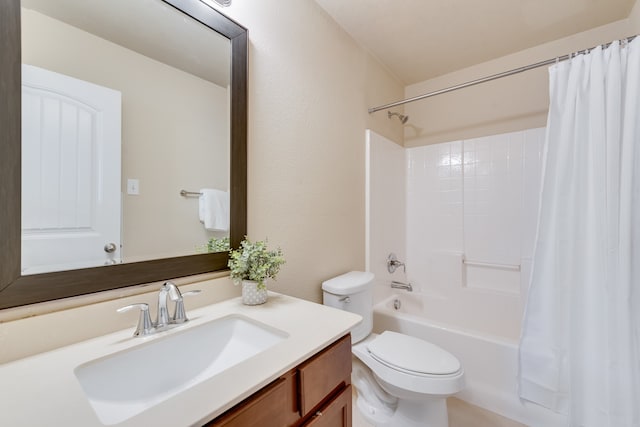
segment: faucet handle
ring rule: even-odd
[[[203,291],[200,290],[190,290],[192,291],[187,291],[182,293],[181,295],[184,297],[185,296],[191,296],[199,294]]]
[[[395,253],[390,253],[388,257],[387,258],[387,269],[390,274],[394,273],[398,267],[402,266],[403,268],[404,273],[406,273],[406,267],[404,263],[398,260],[397,255],[396,257]]]
[[[133,304],[122,307],[116,310],[119,313],[129,311],[133,309],[139,309],[140,313],[138,323],[135,331],[133,335],[136,336],[142,335],[146,335],[150,334],[153,330],[153,325],[150,317],[149,308],[148,304],[144,303],[136,303],[138,304]]]
[[[177,324],[184,323],[188,320],[184,307],[183,297],[187,296],[191,296],[199,294],[202,290],[191,290],[193,291],[188,291],[180,294],[180,298],[175,301],[175,311],[173,316],[171,320],[172,322]]]

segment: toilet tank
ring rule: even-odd
[[[373,298],[373,283],[374,277],[373,273],[366,272],[353,271],[322,282],[323,296],[323,304],[329,306],[361,315],[364,319],[351,330],[352,338],[352,343],[357,343],[369,335],[372,330]]]

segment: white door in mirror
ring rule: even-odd
[[[121,94],[117,91],[33,66],[23,65],[22,74],[22,275],[118,263],[121,257],[120,232],[121,178]],[[105,244],[112,244],[115,250],[105,251]]]

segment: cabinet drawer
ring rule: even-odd
[[[319,410],[314,415],[303,427],[351,427],[352,423],[352,388],[350,384],[338,395],[325,406],[324,406]]]
[[[282,377],[272,383],[268,386],[249,398],[239,404],[215,420],[205,425],[205,427],[281,427],[289,424],[288,420],[287,403],[290,402],[291,387],[290,382],[287,377]]]
[[[352,363],[351,352],[351,344],[350,335],[347,335],[308,361],[299,366],[299,377],[300,385],[299,389],[300,403],[300,411],[302,418],[306,415],[332,393],[340,388],[350,384],[350,379]]]

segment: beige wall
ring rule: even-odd
[[[359,46],[312,0],[242,0],[223,11],[249,29],[250,42],[249,109],[249,231],[249,236],[254,239],[269,238],[270,244],[282,246],[287,261],[276,283],[269,286],[277,291],[315,301],[321,301],[321,282],[335,275],[365,267],[365,128],[371,128],[395,141],[402,141],[402,127],[384,117],[368,115],[367,108],[378,103],[402,98],[402,86]]]
[[[272,289],[312,300],[321,301],[320,285],[323,280],[353,269],[364,269],[364,201],[365,129],[369,128],[399,143],[402,139],[402,125],[381,115],[369,115],[366,110],[373,105],[403,98],[403,86],[373,58],[355,43],[314,1],[255,1],[236,2],[223,12],[249,29],[250,46],[249,59],[249,237],[253,239],[268,238],[272,245],[282,247],[288,262]],[[154,214],[147,212],[147,224],[136,222],[136,227],[146,234],[174,224],[158,224],[148,221]],[[125,203],[134,207],[143,199],[125,195]],[[135,162],[126,162],[126,166],[134,170],[142,165],[137,156]],[[153,141],[158,135],[154,132],[153,138],[141,138],[157,146],[163,146]],[[142,179],[141,189],[148,192],[148,180]],[[182,207],[192,203],[181,200]]]
[[[402,126],[381,112],[369,115],[367,108],[403,98],[403,86],[344,32],[311,0],[242,0],[223,11],[250,31],[249,95],[249,236],[254,239],[269,238],[270,242],[283,248],[287,262],[277,282],[271,286],[274,290],[316,301],[321,299],[320,285],[323,280],[349,270],[365,268],[364,205],[365,129],[369,128],[396,142],[402,141]],[[411,126],[405,127],[407,147],[537,126],[544,123],[546,104],[546,70],[530,71],[522,81],[515,77],[464,91],[408,105],[405,110],[411,117],[410,124],[422,130],[417,139]],[[0,324],[0,362],[16,356],[16,351],[5,357],[6,348],[19,345],[18,355],[30,353],[22,338],[38,327],[53,328],[56,332],[46,343],[30,351],[38,351],[129,325],[136,317],[116,316],[112,309],[140,297],[99,303],[100,299],[117,300],[132,290],[123,290],[72,299],[72,305],[93,305],[37,316],[62,307],[60,303],[47,303],[15,310],[0,311],[0,319],[37,315],[26,320]],[[480,77],[638,32],[639,12],[630,19],[406,88],[407,96]],[[207,287],[211,296],[200,301],[208,302],[237,293],[226,278],[195,284]],[[153,292],[141,298],[153,302]],[[77,327],[79,323],[102,328]],[[157,283],[145,288],[155,290]]]
[[[242,0],[223,11],[249,29],[249,191],[248,202],[249,236],[254,239],[268,238],[274,246],[279,245],[284,250],[287,261],[277,282],[271,286],[274,290],[315,301],[321,301],[321,282],[337,274],[365,267],[364,217],[365,207],[365,131],[368,127],[399,144],[402,140],[402,126],[382,115],[369,115],[366,110],[372,106],[403,98],[403,86],[328,17],[313,0]],[[121,300],[123,295],[157,289],[158,283],[145,288],[114,291],[69,300],[0,311],[0,362],[135,324],[135,315],[116,316],[113,308],[138,300],[153,302],[155,292]],[[197,304],[239,293],[223,278],[194,285],[206,287],[213,296],[189,304]],[[50,339],[28,345],[23,338],[39,328],[56,331]],[[5,323],[1,321],[28,316],[36,317]],[[53,314],[39,314],[68,308]],[[74,309],[67,306],[91,305]],[[102,299],[118,301],[97,302]]]
[[[630,24],[635,31],[633,34],[637,34],[640,29],[640,1],[636,0],[636,2],[630,14],[628,19],[630,22]]]
[[[23,9],[23,62],[122,91],[122,133],[123,251],[126,262],[195,253],[196,245],[205,243],[212,233],[206,231],[199,221],[197,198],[185,198],[178,195],[181,188],[194,191],[207,187],[228,190],[229,175],[228,170],[229,153],[228,146],[228,95],[226,89],[122,47],[34,11]],[[126,183],[128,178],[140,179],[140,196],[126,195]]]
[[[548,102],[548,83],[547,66],[537,69],[405,105],[405,112],[411,117],[405,129],[404,144],[409,147],[497,134],[545,126]],[[405,94],[408,98],[538,62],[636,34],[640,31],[640,7],[636,4],[630,18],[532,48],[510,55],[406,87]]]

